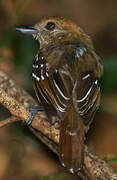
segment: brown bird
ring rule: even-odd
[[[95,113],[100,103],[100,89],[98,83],[98,81],[103,71],[103,67],[99,56],[95,52],[90,37],[85,34],[81,28],[71,21],[64,18],[58,17],[48,17],[46,18],[42,18],[36,25],[32,26],[17,26],[16,29],[24,33],[28,34],[32,34],[35,39],[39,41],[40,45],[40,48],[35,57],[33,61],[32,68],[32,76],[34,84],[34,87],[39,103],[43,108],[48,118],[48,120],[51,124],[58,122],[60,125],[59,156],[60,160],[63,166],[64,166],[72,172],[76,172],[81,169],[83,165],[84,149],[84,137],[93,119]],[[30,123],[32,121],[33,115],[29,122]]]

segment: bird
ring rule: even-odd
[[[46,114],[50,123],[54,125],[58,124],[58,128],[60,129],[59,146],[58,145],[59,157],[60,161],[63,166],[72,173],[76,173],[77,171],[81,170],[84,164],[84,144],[85,136],[88,130],[96,112],[100,104],[100,98],[101,94],[100,91],[99,80],[103,72],[103,66],[101,58],[96,54],[91,38],[75,23],[73,21],[66,18],[52,16],[54,17],[42,17],[37,24],[33,25],[26,25],[16,26],[16,30],[26,34],[30,34],[39,42],[40,46],[38,51],[36,55],[33,60],[32,67],[32,77],[34,88],[39,104],[39,109],[44,111]],[[28,123],[31,124],[33,117],[33,115]]]

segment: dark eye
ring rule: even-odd
[[[48,22],[45,27],[47,30],[51,30],[50,31],[55,29],[55,25],[56,26],[54,22]]]

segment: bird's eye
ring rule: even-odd
[[[52,31],[50,30],[54,30],[56,26],[54,22],[48,22],[45,27],[46,29]]]

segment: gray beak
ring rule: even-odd
[[[32,26],[28,25],[22,25],[20,26],[16,26],[16,28],[15,29],[25,34],[37,34],[38,32],[39,31]]]

